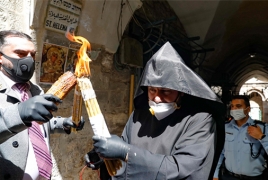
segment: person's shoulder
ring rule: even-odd
[[[265,125],[268,123],[258,120],[253,120],[254,124],[258,124]]]
[[[232,120],[227,120],[226,119],[225,124],[229,124]]]
[[[225,128],[231,128],[234,120],[229,120],[231,121],[225,121]]]
[[[39,85],[34,83],[30,81],[31,82],[29,82],[31,87],[31,91],[36,92],[36,94],[43,94],[44,93],[43,90]]]
[[[258,125],[263,127],[268,128],[268,123],[258,120],[253,120],[254,125]]]

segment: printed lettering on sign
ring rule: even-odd
[[[75,14],[80,15],[81,11],[81,6],[82,8],[81,4],[76,3],[69,0],[51,0],[50,3],[52,5],[68,11]]]
[[[79,16],[75,15],[76,14],[71,14],[68,12],[60,9],[56,7],[50,6],[49,6],[46,19],[45,22],[45,27],[48,29],[59,32],[64,33],[66,32],[68,26],[73,27],[74,29],[78,26]]]

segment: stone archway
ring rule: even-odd
[[[261,120],[262,122],[263,112],[263,97],[262,92],[261,94],[258,90],[252,89],[254,90],[249,91],[247,95],[249,95],[250,99],[250,103],[251,109],[250,114],[249,114],[252,119],[257,120]]]
[[[260,120],[266,122],[268,122],[268,104],[266,100],[267,98],[263,92],[258,89],[250,89],[244,94],[247,95],[250,97],[251,112],[250,115],[253,119]],[[261,112],[258,112],[259,111]],[[259,113],[261,114],[258,114]]]
[[[250,95],[249,96],[251,95],[249,94],[256,93],[260,96],[262,101],[266,101],[266,98],[263,92],[257,89],[252,89],[248,91],[247,91],[246,95]],[[257,103],[260,105],[258,102]]]

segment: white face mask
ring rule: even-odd
[[[230,110],[230,115],[236,120],[240,120],[246,117],[245,112],[244,114],[244,109],[236,109],[234,110]]]
[[[150,111],[152,114],[153,115],[159,120],[163,119],[174,112],[177,108],[177,104],[175,102],[167,103],[155,103],[154,101],[150,100],[149,101]]]

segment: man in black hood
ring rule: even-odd
[[[119,159],[123,161],[123,166],[112,179],[149,180],[179,179],[196,180],[203,180],[212,179],[216,164],[224,142],[224,106],[218,98],[202,79],[186,66],[183,60],[168,41],[153,56],[147,63],[140,80],[138,88],[135,94],[134,103],[135,109],[131,115],[126,125],[122,134],[122,139],[114,135],[108,138],[93,136],[94,146],[94,150],[101,158],[108,159]],[[85,158],[88,166],[92,168],[97,168],[87,154]]]

